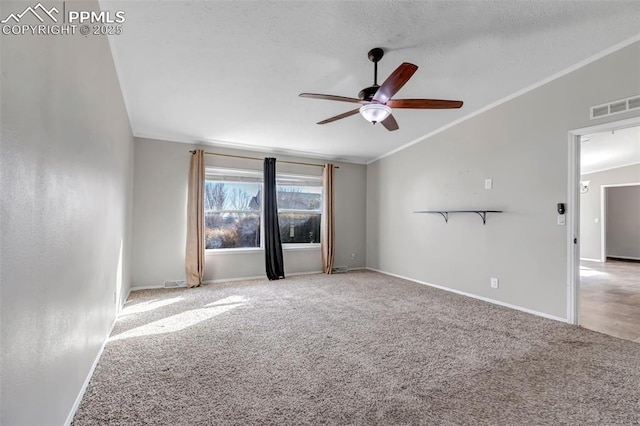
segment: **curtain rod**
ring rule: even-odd
[[[262,158],[236,155],[207,152],[205,150],[204,154],[211,155],[221,156],[235,158],[254,160],[258,160],[262,161],[264,159]],[[324,167],[324,165],[311,163],[299,162],[281,160],[277,162],[297,165],[313,166],[318,167]],[[188,151],[192,154],[194,154],[196,150],[191,150],[193,151]],[[333,166],[337,169],[340,168],[337,166]]]

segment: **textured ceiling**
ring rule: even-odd
[[[367,1],[206,1],[101,1],[102,9],[126,11],[123,34],[109,37],[134,135],[188,142],[198,142],[364,163],[429,134],[484,107],[547,78],[639,34],[640,1],[627,1],[421,1],[417,2]],[[395,98],[434,98],[462,100],[466,103],[461,110],[398,110],[393,113],[401,129],[390,133],[380,125],[373,126],[358,115],[321,126],[314,123],[354,108],[353,104],[298,98],[300,92],[325,93],[352,97],[373,82],[373,66],[366,54],[373,47],[383,47],[386,53],[379,65],[379,84],[403,61],[420,66],[416,73]]]
[[[640,163],[640,126],[633,127],[611,131],[601,132],[583,136],[581,139],[581,174],[592,173],[598,171]]]

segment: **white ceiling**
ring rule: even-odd
[[[101,1],[102,9],[126,11],[123,34],[109,37],[134,135],[187,142],[198,142],[364,163],[415,141],[451,123],[640,34],[640,1],[264,1]],[[354,108],[354,104],[298,98],[300,92],[324,93],[352,97],[373,82],[373,66],[366,54],[373,47],[383,47],[386,53],[379,65],[379,84],[403,61],[419,65],[418,71],[394,98],[435,98],[465,101],[461,110],[395,110],[400,129],[390,133],[380,125],[373,126],[357,115],[323,126],[314,123]]]
[[[581,174],[593,173],[593,172],[640,163],[640,126],[585,135],[581,139]]]

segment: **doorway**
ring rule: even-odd
[[[567,240],[568,254],[568,301],[567,310],[568,322],[608,334],[640,342],[640,269],[640,262],[634,262],[636,254],[632,253],[626,257],[624,253],[607,251],[607,199],[619,188],[640,184],[640,117],[577,130],[569,132],[570,159],[569,170],[569,207]],[[630,146],[636,151],[623,153],[616,158],[616,140],[622,144],[625,137],[632,137]],[[632,225],[640,232],[640,224],[635,216]]]

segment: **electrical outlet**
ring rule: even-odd
[[[351,260],[355,260],[356,258],[356,253],[352,253],[350,257]]]
[[[491,277],[491,288],[496,289],[500,288],[499,287],[499,282],[498,278]]]

